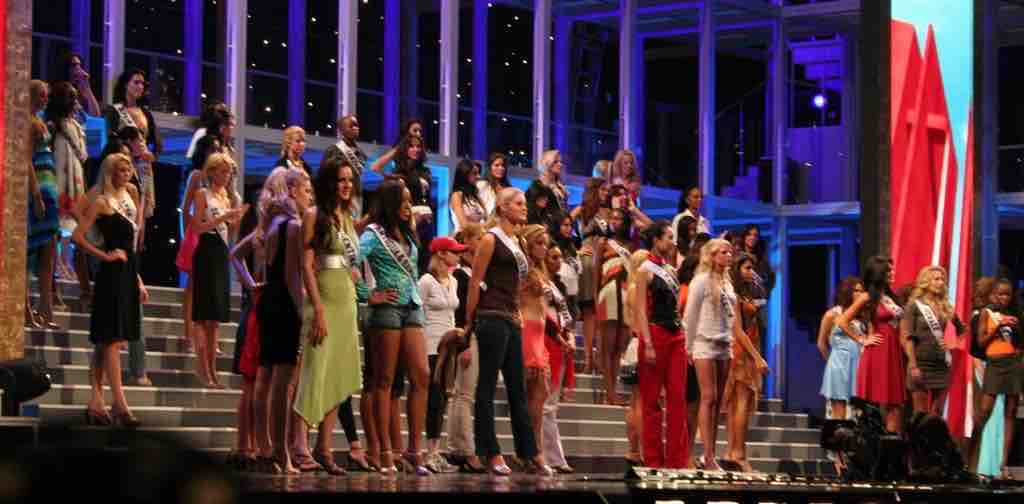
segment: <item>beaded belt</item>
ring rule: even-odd
[[[332,254],[330,255],[322,255],[318,256],[318,266],[320,270],[335,269],[346,269],[349,267],[348,262],[345,256],[341,254]]]

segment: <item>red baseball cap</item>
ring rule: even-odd
[[[444,236],[435,238],[430,242],[429,251],[433,254],[442,251],[449,251],[458,253],[466,250],[468,248],[464,245],[459,243],[451,237]]]

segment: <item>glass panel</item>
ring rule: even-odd
[[[420,99],[418,103],[418,109],[419,117],[423,122],[423,130],[422,134],[427,152],[437,152],[439,144],[439,134],[440,128],[439,117],[440,109],[439,104],[435,101],[428,101]]]
[[[472,157],[473,125],[472,119],[473,115],[471,109],[467,107],[465,108],[460,108],[458,112],[457,137],[457,152],[459,157]]]
[[[359,3],[358,14],[358,65],[357,76],[359,89],[382,90],[384,31],[383,2],[379,1],[368,2],[364,1]],[[362,114],[375,118],[380,118],[380,106],[378,103],[376,113],[372,115]],[[366,130],[366,125],[361,125],[364,129],[364,138]],[[358,111],[363,111],[362,107],[357,107]]]
[[[487,125],[488,131],[488,143],[491,149],[501,151],[507,155],[507,166],[533,167],[532,154],[532,119],[525,117],[494,113],[489,113]]]
[[[380,121],[378,119],[382,114],[383,100],[380,94],[370,92],[360,89],[357,95],[357,113],[360,118],[366,118],[366,120],[360,120],[360,140],[369,143],[382,143],[382,134]]]
[[[251,124],[274,128],[286,128],[287,113],[284,98],[287,94],[287,79],[282,77],[259,75],[250,72],[247,97],[247,122]]]
[[[32,22],[32,31],[38,33],[46,33],[67,36],[71,36],[71,0],[52,0],[48,1],[37,1],[33,2]]]
[[[133,69],[142,70],[146,74],[148,98],[152,110],[169,113],[181,113],[183,72],[183,60],[179,57],[165,56],[155,53],[137,51],[125,49],[125,68],[127,72]]]
[[[1024,145],[1016,145],[1014,146],[1004,146],[1000,147],[999,153],[998,192],[1019,192],[1024,191]]]
[[[64,65],[65,57],[70,51],[71,47],[69,42],[47,35],[37,35],[32,37],[32,64],[31,73],[32,77],[49,82],[67,79],[67,70]]]
[[[90,9],[90,23],[91,27],[90,32],[90,38],[93,43],[102,44],[104,40],[103,26],[104,20],[104,6],[105,0],[91,0]]]
[[[617,149],[619,135],[615,132],[605,131],[574,125],[567,129],[567,152],[563,154],[563,162],[567,167],[570,174],[586,176],[591,176],[595,163],[599,160],[612,160]]]
[[[335,122],[338,118],[334,117],[335,87],[307,83],[305,89],[306,98],[305,119],[305,128],[309,134],[335,138]]]
[[[306,80],[316,80],[333,83],[337,80],[337,59],[338,15],[338,1],[320,1],[318,2],[307,2]],[[314,102],[318,108],[334,109],[329,103]],[[320,123],[310,122],[307,116],[307,124],[312,125]]]
[[[126,16],[125,23],[125,48],[149,51],[165,54],[182,55],[184,44],[184,21],[183,2],[170,2],[158,0],[134,0],[125,4]]]
[[[202,91],[201,98],[203,107],[214,101],[224,101],[223,84],[221,81],[223,74],[221,65],[214,65],[204,62],[202,73]]]
[[[275,2],[248,2],[248,24],[247,51],[249,68],[258,70],[286,75],[288,71],[288,53],[287,49],[288,33],[288,2],[284,1]]]
[[[223,0],[219,4],[217,0],[204,0],[203,11],[203,60],[213,62],[220,60],[220,54],[222,47],[226,44],[223,25],[220,15],[223,9]]]
[[[501,40],[502,44],[490,44],[488,54],[488,111],[531,117],[532,85],[533,16],[531,11],[506,6],[495,3],[488,16],[488,27],[490,40]],[[500,142],[491,142],[492,146],[513,148],[511,144]],[[526,141],[527,151],[531,142]]]

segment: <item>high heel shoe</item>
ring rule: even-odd
[[[113,413],[113,423],[121,427],[133,429],[141,426],[142,422],[130,412],[124,411],[126,412]]]
[[[359,472],[376,472],[374,468],[371,465],[366,455],[360,457],[354,456],[350,453],[347,458],[345,470]]]
[[[38,313],[33,309],[26,305],[25,318],[25,326],[31,328],[38,329],[42,328],[42,324],[39,319]]]
[[[89,408],[85,408],[86,425],[104,426],[108,426],[112,424],[112,419],[108,413],[105,410],[101,412]]]
[[[554,472],[549,466],[534,459],[527,461],[524,465],[525,473],[548,477],[553,476]]]
[[[327,455],[313,452],[312,459],[322,467],[324,471],[333,476],[340,476],[348,474],[345,469],[335,463],[333,455]]]
[[[402,462],[405,472],[409,474],[414,474],[418,476],[428,476],[434,474],[427,467],[418,461],[418,454],[407,452],[400,457],[400,461]]]

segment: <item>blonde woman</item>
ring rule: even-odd
[[[620,150],[616,152],[611,165],[608,180],[614,183],[622,183],[634,177],[637,173],[637,163],[635,154],[629,150]]]
[[[306,133],[304,129],[298,126],[290,126],[284,130],[282,144],[281,153],[282,157],[275,163],[274,167],[282,167],[293,170],[301,170],[305,172],[307,176],[312,177],[313,175],[312,169],[306,161],[302,157],[306,148]]]
[[[137,427],[142,423],[129,411],[122,384],[120,352],[126,342],[138,340],[140,336],[141,303],[148,302],[148,293],[139,275],[135,249],[137,231],[138,193],[130,183],[134,168],[130,158],[123,154],[114,154],[107,157],[102,164],[102,178],[95,200],[91,203],[73,235],[73,240],[81,248],[102,261],[96,278],[90,323],[90,340],[97,348],[90,362],[90,381],[92,393],[86,412],[88,424],[108,425],[114,423],[127,427]],[[102,388],[104,378],[109,382],[113,401],[112,415],[107,413]],[[85,237],[94,224],[103,238],[103,249],[99,248]]]
[[[546,226],[533,224],[523,228],[519,235],[525,243],[525,251],[529,264],[529,270],[524,287],[519,291],[520,309],[522,320],[522,346],[528,413],[539,453],[544,453],[542,424],[544,404],[548,396],[551,369],[549,356],[545,343],[545,327],[546,315],[549,305],[546,293],[550,288],[545,260],[549,243],[549,239]],[[546,465],[539,468],[539,472],[551,473]]]
[[[562,154],[557,150],[550,150],[543,153],[538,169],[539,173],[538,180],[553,191],[555,195],[555,203],[559,209],[565,212],[569,211],[567,202],[568,192],[562,181],[563,169]]]
[[[684,317],[686,352],[693,360],[700,388],[700,405],[698,415],[698,424],[703,442],[704,468],[708,470],[721,470],[715,456],[717,437],[717,420],[720,414],[721,403],[731,364],[732,346],[734,340],[741,344],[749,355],[755,356],[755,366],[762,372],[768,368],[766,363],[737,322],[739,318],[737,296],[730,279],[729,270],[733,262],[733,248],[728,241],[721,239],[712,239],[702,247],[697,273],[689,285]]]
[[[230,310],[230,276],[228,271],[229,257],[229,225],[235,225],[248,209],[248,204],[232,208],[231,198],[228,186],[236,165],[229,155],[217,152],[208,157],[203,169],[209,187],[198,190],[195,200],[195,220],[191,223],[199,239],[193,258],[192,320],[197,323],[196,347],[198,359],[198,377],[206,385],[213,388],[225,388],[218,381],[216,369],[217,336],[219,324],[229,320]]]
[[[908,360],[908,388],[911,392],[914,412],[922,412],[940,415],[943,410],[949,386],[951,355],[945,344],[944,337],[947,324],[952,323],[960,335],[965,331],[965,327],[953,311],[953,307],[948,301],[947,273],[941,266],[927,266],[919,272],[905,310],[904,316],[900,322],[900,339]]]

